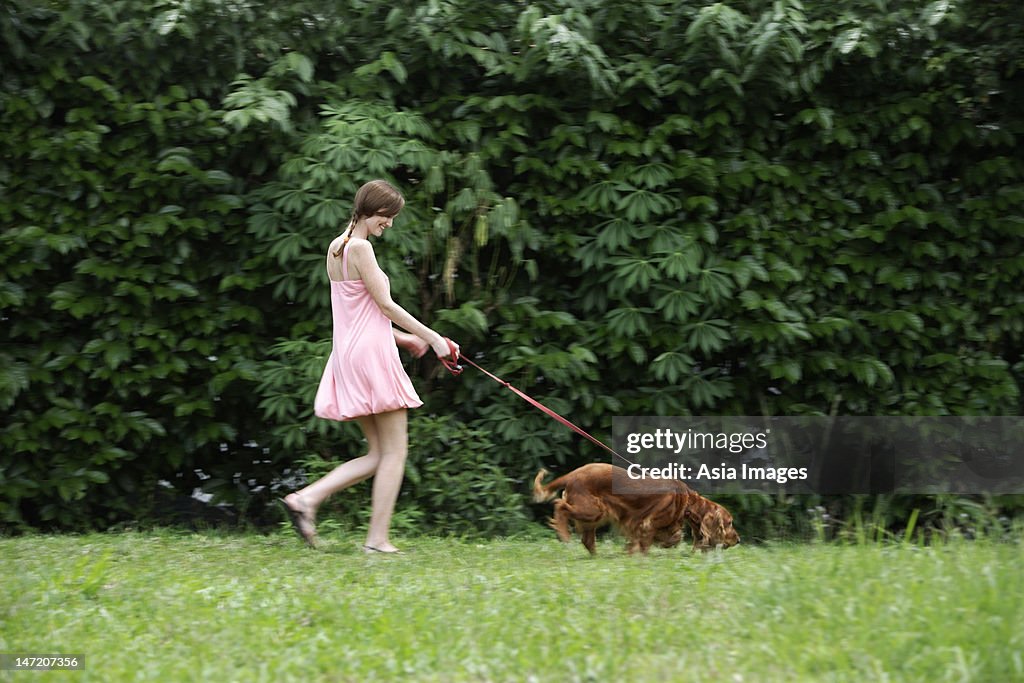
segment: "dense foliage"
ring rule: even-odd
[[[6,524],[98,525],[159,512],[159,491],[203,489],[244,506],[267,501],[274,488],[359,451],[357,429],[313,419],[310,406],[330,334],[323,250],[343,226],[355,188],[370,177],[389,177],[407,193],[407,208],[377,251],[400,303],[459,342],[480,363],[605,438],[614,415],[761,414],[933,415],[1019,414],[1024,341],[1024,162],[1015,145],[1024,125],[1024,8],[1013,2],[844,1],[835,3],[560,0],[527,4],[455,0],[421,2],[261,3],[13,0],[0,14],[0,221],[0,330],[0,517]],[[405,511],[431,528],[508,533],[523,524],[526,480],[539,466],[566,467],[604,455],[472,370],[453,379],[425,360],[409,363],[427,405],[417,414]],[[862,502],[751,497],[732,501],[751,525],[797,525],[811,504],[863,506]],[[912,507],[943,508],[949,501],[885,500],[868,503],[898,519]]]

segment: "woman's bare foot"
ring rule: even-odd
[[[385,542],[378,544],[367,544],[363,545],[363,551],[367,554],[373,554],[377,553],[386,554],[399,554],[403,553],[389,542]]]
[[[293,493],[279,500],[288,515],[294,529],[309,546],[315,548],[317,539],[314,515],[300,495]]]

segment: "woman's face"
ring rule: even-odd
[[[367,221],[369,229],[369,233],[376,237],[380,237],[384,231],[392,226],[393,221],[396,216],[388,216],[377,214],[368,218]]]

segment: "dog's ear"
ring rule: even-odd
[[[723,517],[723,508],[714,505],[703,517],[701,521],[701,534],[704,541],[712,545],[718,540],[722,539],[725,529],[725,521]]]
[[[701,517],[700,530],[700,540],[702,545],[709,543],[711,538],[711,524],[712,522],[710,514]]]

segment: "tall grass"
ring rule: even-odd
[[[1009,541],[937,539],[927,546],[898,540],[875,543],[867,532],[860,543],[770,544],[696,556],[687,549],[659,550],[646,557],[623,555],[621,540],[606,537],[593,560],[578,543],[563,547],[552,536],[480,542],[426,538],[404,538],[408,553],[397,557],[362,555],[355,537],[329,533],[323,551],[307,551],[289,533],[266,536],[161,532],[74,536],[39,536],[0,540],[0,652],[85,653],[86,670],[73,673],[7,673],[11,679],[97,681],[851,681],[1024,681],[1024,547],[1019,529]]]

